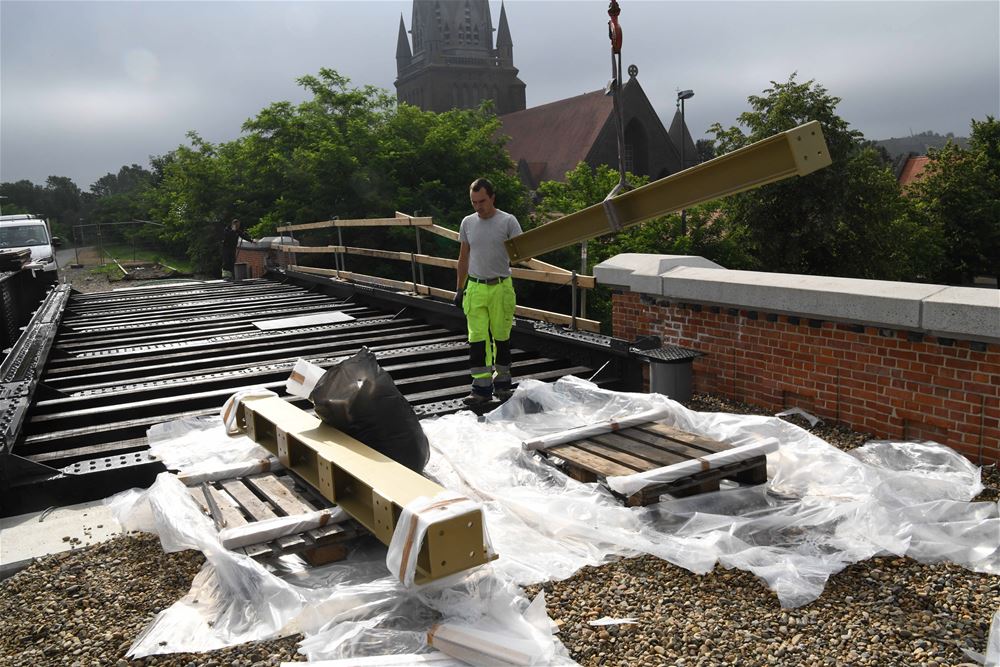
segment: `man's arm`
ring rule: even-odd
[[[471,249],[470,245],[466,242],[462,241],[457,266],[457,273],[456,292],[464,289],[468,275],[469,263],[469,257]]]

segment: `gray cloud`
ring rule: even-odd
[[[0,9],[0,180],[43,180],[50,175],[67,175],[85,189],[104,173],[173,149],[190,129],[215,142],[238,137],[241,124],[272,101],[305,99],[294,79],[329,66],[360,83],[393,90],[396,33],[400,13],[410,26],[410,2],[4,2]],[[1000,114],[1000,5],[994,2],[662,2],[622,0],[625,62],[639,65],[639,78],[658,112],[669,124],[677,88],[693,88],[697,95],[687,105],[687,119],[696,137],[716,120],[729,126],[746,107],[746,98],[797,70],[800,80],[814,78],[843,100],[839,113],[869,138],[886,138],[929,129],[965,135],[971,119]],[[610,75],[605,2],[514,1],[506,3],[516,58],[531,106],[603,87]],[[491,3],[496,23],[500,3]]]

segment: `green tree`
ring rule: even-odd
[[[756,270],[885,279],[908,279],[913,270],[912,257],[923,252],[933,231],[920,227],[906,212],[894,177],[879,152],[864,142],[863,135],[835,112],[840,99],[812,80],[800,84],[793,73],[785,83],[771,82],[771,87],[747,99],[752,109],[738,116],[739,125],[724,129],[718,122],[711,127],[719,154],[724,154],[812,120],[819,120],[834,164],[807,176],[758,188],[723,200],[722,210],[732,227],[745,229]]]
[[[145,199],[152,220],[165,224],[159,233],[168,253],[186,254],[196,271],[214,274],[219,271],[223,213],[232,209],[234,198],[228,163],[220,156],[219,148],[192,132],[188,132],[189,146],[183,145],[156,160],[159,184],[147,192]]]
[[[0,183],[0,195],[6,198],[0,201],[0,208],[5,214],[28,213],[40,215],[48,220],[54,235],[67,236],[71,234],[71,227],[79,221],[86,205],[85,197],[78,186],[68,177],[60,176],[49,176],[44,186],[37,185],[28,180]]]
[[[1000,279],[1000,122],[989,115],[984,121],[972,121],[968,150],[950,142],[941,149],[929,151],[930,160],[920,180],[913,184],[907,193],[914,200],[916,217],[926,226],[940,230],[945,254],[935,277],[938,281],[953,284],[969,284],[977,276],[992,276]]]
[[[297,80],[312,96],[298,106],[285,101],[271,104],[245,123],[241,138],[214,146],[191,132],[189,144],[153,160],[153,185],[146,196],[152,219],[165,222],[164,239],[185,249],[199,270],[217,270],[222,220],[238,215],[254,236],[273,234],[282,224],[314,222],[336,216],[343,218],[391,217],[396,210],[433,217],[440,223],[454,225],[469,211],[468,184],[477,176],[486,175],[498,183],[498,205],[520,216],[527,211],[526,191],[517,179],[499,136],[499,123],[490,107],[437,114],[397,104],[386,92],[370,86],[356,88],[334,70],[323,69],[316,75]],[[348,230],[343,234],[348,245],[413,248],[413,231],[406,229]],[[330,244],[332,231],[327,229],[300,235],[304,243]],[[405,270],[397,264],[387,264],[388,270]],[[445,251],[457,254],[457,247],[450,243]]]

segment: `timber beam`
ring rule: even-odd
[[[238,407],[237,423],[248,436],[276,456],[283,465],[297,474],[325,497],[342,508],[383,543],[389,544],[403,508],[420,497],[433,498],[445,491],[442,487],[278,397],[243,400]],[[417,584],[437,579],[484,564],[491,559],[484,541],[483,514],[477,509],[433,524],[419,547],[415,580]]]
[[[818,121],[813,121],[622,194],[600,204],[594,205],[528,231],[505,242],[511,262],[520,262],[572,244],[581,242],[708,201],[745,191],[794,176],[803,176],[833,164]]]

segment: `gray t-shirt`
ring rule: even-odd
[[[522,234],[522,230],[515,216],[496,208],[494,215],[488,219],[483,219],[476,213],[466,216],[462,221],[460,228],[460,241],[470,245],[469,274],[475,277],[485,279],[510,276],[509,258],[503,241]]]

